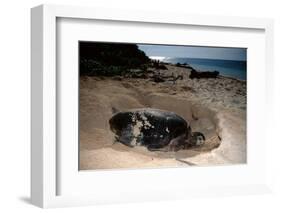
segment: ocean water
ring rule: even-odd
[[[186,63],[193,67],[195,69],[199,71],[219,71],[220,75],[227,76],[235,78],[242,80],[246,80],[247,72],[247,66],[246,61],[223,60],[213,59],[209,59],[189,58],[166,58],[162,61],[175,64],[178,63]]]

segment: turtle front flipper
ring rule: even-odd
[[[127,126],[127,127],[123,129],[120,133],[120,135],[115,137],[116,141],[121,143],[125,145],[130,147],[134,147],[134,141],[136,140],[133,134],[133,127],[130,125]]]
[[[159,144],[151,144],[147,146],[147,149],[150,151],[168,151],[167,147],[164,146]]]
[[[167,143],[168,145],[170,141],[169,137],[159,139],[159,138],[156,139],[151,137],[149,138],[150,139],[146,138],[146,146],[149,151],[169,151],[169,149],[167,149]],[[147,142],[148,141],[150,142]]]

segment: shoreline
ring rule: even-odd
[[[247,80],[237,78],[227,75],[225,75],[221,74],[222,73],[218,70],[208,71],[203,71],[196,69],[189,64],[183,65],[183,64],[179,67],[185,68],[189,70],[192,69],[198,72],[211,72],[218,71],[220,74],[218,76],[224,78],[228,78],[230,79],[239,81],[244,82],[245,82],[246,84]],[[165,62],[162,62],[167,65],[176,66],[177,68],[177,64]]]

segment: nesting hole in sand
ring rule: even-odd
[[[219,135],[221,134],[216,113],[211,110],[207,107],[191,102],[186,98],[170,94],[160,86],[148,84],[145,88],[140,88],[136,83],[107,80],[101,80],[93,78],[88,78],[80,81],[80,141],[79,145],[80,149],[80,169],[87,169],[124,168],[141,166],[146,167],[161,165],[174,165],[170,159],[174,159],[181,161],[200,154],[209,152],[220,146],[221,142]],[[144,147],[139,146],[132,148],[119,143],[115,143],[114,134],[110,131],[109,120],[113,116],[112,108],[114,107],[120,111],[124,111],[133,109],[150,107],[174,112],[181,116],[191,124],[192,131],[202,132],[205,136],[206,140],[204,145],[200,147],[196,147],[185,150],[181,150],[174,152],[149,151]],[[162,159],[161,161],[154,159]],[[187,164],[189,162],[181,162]]]
[[[216,117],[216,113],[205,107],[189,102],[188,100],[165,94],[155,93],[144,95],[143,94],[133,95],[116,95],[108,100],[103,96],[96,94],[91,96],[94,100],[95,105],[86,105],[93,107],[86,110],[87,114],[81,113],[82,118],[85,122],[81,123],[80,140],[80,150],[93,150],[107,148],[111,148],[117,151],[124,152],[134,152],[145,155],[168,158],[181,157],[191,157],[199,154],[203,152],[208,152],[218,147],[221,142],[219,134],[218,121]],[[205,144],[199,147],[195,147],[184,150],[180,150],[176,152],[150,151],[143,147],[133,147],[135,148],[128,147],[120,143],[114,143],[114,134],[111,132],[108,121],[112,116],[112,109],[113,107],[121,111],[147,107],[148,108],[155,108],[174,112],[181,116],[190,123],[193,132],[199,132],[203,133],[206,139]]]
[[[80,76],[79,95],[79,148],[79,169],[99,169],[142,168],[169,167],[187,165],[209,165],[241,163],[245,163],[247,158],[246,123],[247,82],[220,76],[215,79],[190,79],[191,69],[170,65],[165,65],[168,70],[149,70],[153,72],[148,74],[148,78],[135,78],[119,76],[115,77],[95,76]],[[205,144],[201,147],[193,148],[176,152],[150,152],[144,147],[137,147],[131,148],[119,143],[113,144],[114,139],[114,135],[110,130],[108,121],[112,116],[112,107],[124,111],[138,108],[151,107],[175,112],[190,122],[193,131],[198,131],[204,133],[207,139]],[[153,71],[166,80],[163,82],[156,82]],[[173,81],[167,76],[181,76],[184,78]],[[211,108],[217,112],[217,114],[211,110]],[[223,137],[221,142],[219,135]],[[197,105],[199,103],[203,105]]]
[[[199,132],[203,133],[206,139],[204,145],[197,147],[193,147],[186,150],[180,150],[176,152],[150,151],[143,147],[139,147],[129,148],[139,153],[146,153],[151,156],[161,157],[166,158],[183,158],[192,157],[199,154],[203,152],[209,152],[214,149],[219,147],[221,143],[221,138],[219,135],[220,133],[218,125],[218,120],[216,116],[216,113],[206,107],[196,104],[190,102],[185,99],[177,98],[173,96],[156,94],[152,94],[147,96],[146,101],[142,102],[145,107],[165,110],[177,113],[179,115],[189,122],[191,126],[192,132]]]

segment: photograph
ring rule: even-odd
[[[213,166],[243,164],[247,164],[247,48],[229,47],[162,44],[127,43],[87,41],[79,41],[78,45],[79,83],[79,170],[95,170],[165,168],[197,166]]]

